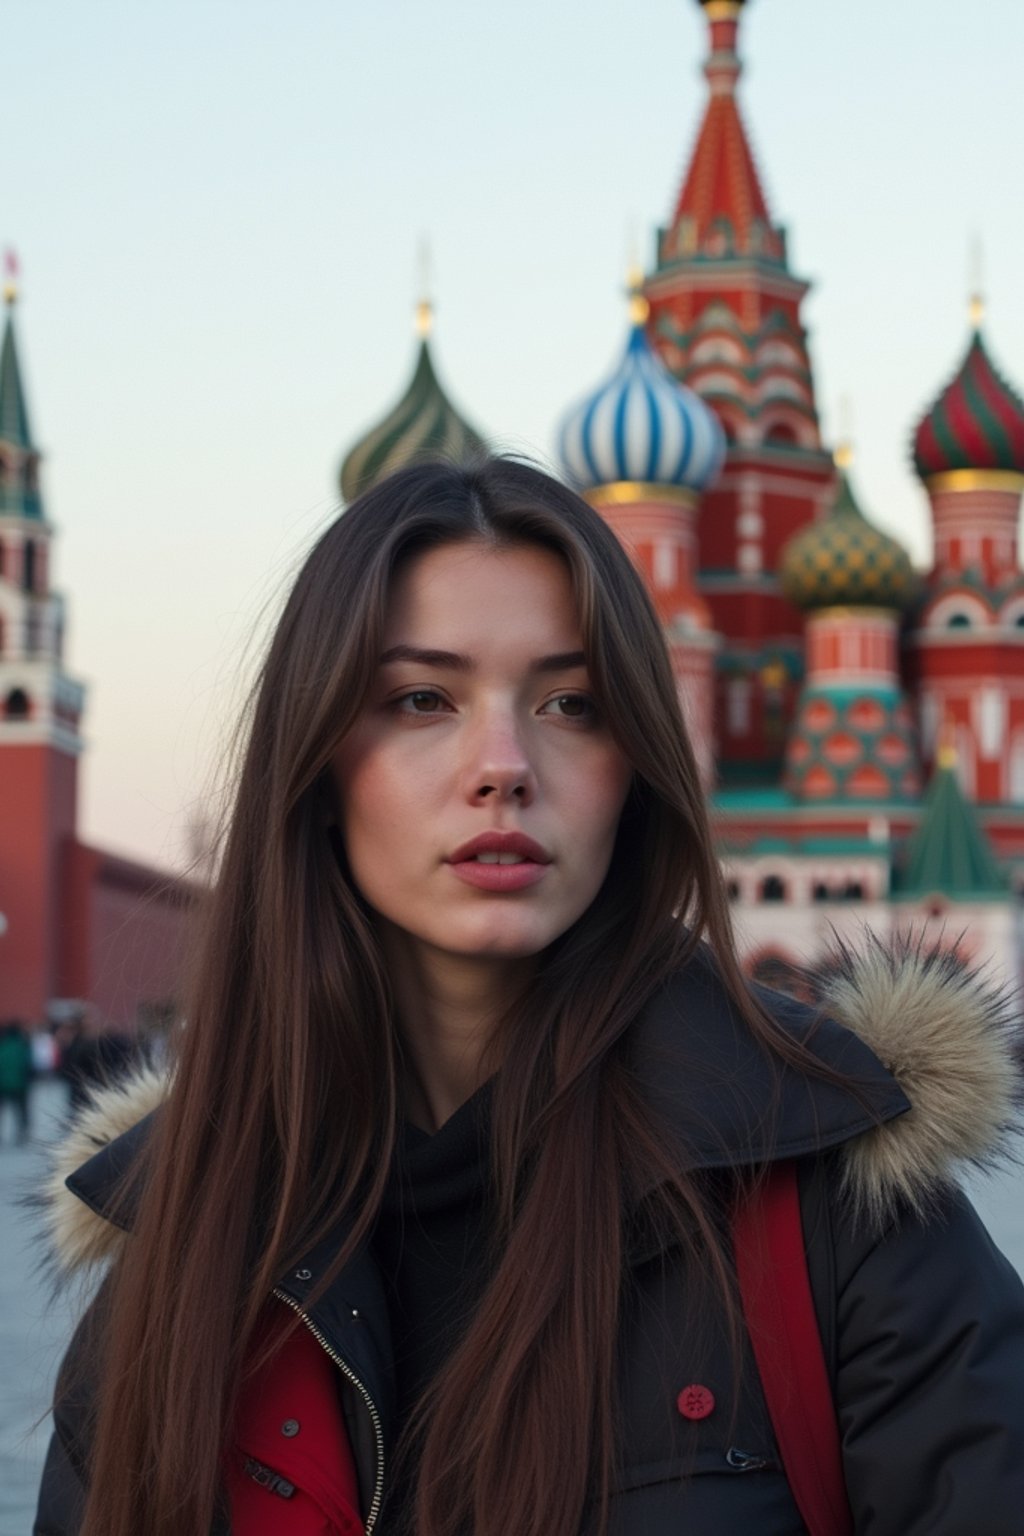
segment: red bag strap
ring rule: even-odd
[[[808,1274],[802,1226],[796,1165],[791,1161],[772,1164],[762,1184],[734,1210],[732,1226],[735,1259],[743,1309],[763,1389],[788,1483],[810,1536],[852,1536],[853,1528],[843,1473],[838,1424]]]

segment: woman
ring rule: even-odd
[[[997,1007],[978,987],[921,956],[845,958],[831,1010],[875,1033],[896,1025],[914,1107],[874,1053],[833,1019],[745,986],[737,961],[706,813],[660,629],[641,583],[611,532],[585,503],[532,467],[496,459],[469,471],[430,465],[401,472],[358,500],[323,536],[297,579],[257,686],[222,868],[205,922],[188,1025],[166,1102],[135,1126],[152,1084],[91,1110],[54,1213],[68,1262],[112,1254],[111,1269],[63,1370],[36,1532],[100,1536],[335,1531],[454,1536],[748,1531],[773,1536],[804,1530],[779,1459],[734,1288],[728,1219],[773,1162],[798,1156],[808,1264],[844,1442],[844,1473],[857,1528],[881,1536],[1008,1536],[1024,1503],[1024,1309],[1020,1285],[949,1180],[954,1155],[982,1156],[1010,1111],[1012,1060]]]

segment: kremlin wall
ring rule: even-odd
[[[916,572],[900,543],[877,528],[858,498],[850,445],[822,443],[802,306],[809,285],[789,269],[785,229],[772,222],[737,100],[743,0],[700,0],[708,28],[706,110],[669,223],[657,231],[651,267],[633,276],[624,348],[612,371],[569,408],[557,432],[559,468],[612,526],[641,570],[664,625],[682,703],[705,778],[742,949],[751,975],[783,987],[837,935],[855,940],[865,924],[883,936],[911,934],[954,947],[1017,986],[1024,977],[1024,581],[1017,538],[1024,476],[1024,403],[995,367],[975,299],[965,354],[912,434],[912,464],[930,504],[935,546],[931,571]],[[60,599],[48,588],[50,527],[43,515],[9,308],[0,373],[0,907],[9,925],[0,945],[0,1013],[41,1017],[53,999],[85,999],[117,1023],[174,996],[189,887],[83,846],[75,839],[75,773],[84,690],[63,670]],[[401,400],[345,454],[340,485],[346,502],[401,464],[437,454],[463,460],[484,445],[442,390],[434,367],[429,306],[420,305],[415,372]]]

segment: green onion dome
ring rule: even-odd
[[[848,474],[842,468],[835,502],[826,518],[803,529],[784,546],[780,557],[779,572],[784,594],[800,608],[811,609],[840,606],[878,607],[901,610],[909,606],[916,596],[917,580],[909,556],[901,544],[869,523],[855,500]]]
[[[965,470],[1007,472],[1024,475],[1024,403],[1011,386],[998,373],[987,352],[979,326],[981,318],[980,301],[975,301],[972,318],[976,321],[968,351],[956,375],[918,425],[913,440],[914,467],[924,481],[936,475]]]
[[[486,451],[485,441],[455,410],[437,379],[430,352],[431,308],[425,302],[418,307],[417,324],[420,341],[415,371],[406,392],[389,413],[351,448],[341,464],[340,483],[343,497],[347,503],[397,469],[416,462],[439,459],[461,464]]]

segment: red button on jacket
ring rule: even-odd
[[[683,1389],[678,1395],[677,1406],[681,1415],[690,1420],[701,1420],[707,1417],[713,1412],[715,1405],[714,1395],[707,1387],[697,1384],[692,1384]]]
[[[338,1397],[337,1367],[301,1322],[272,1360],[246,1379],[224,1471],[232,1536],[363,1536],[364,1528],[359,1516],[358,1483]],[[253,1342],[254,1355],[293,1321],[281,1304],[272,1303]]]

